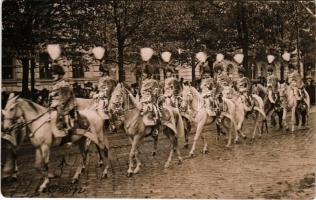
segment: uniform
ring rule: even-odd
[[[75,119],[77,114],[75,100],[75,96],[73,92],[73,90],[69,83],[68,83],[63,79],[59,79],[56,83],[53,87],[53,88],[50,94],[50,97],[52,101],[50,107],[57,110],[56,121],[53,122],[52,127],[54,131],[57,135],[63,136],[74,126],[70,121],[71,118]],[[65,132],[63,131],[66,130]]]
[[[203,79],[200,86],[201,90],[201,94],[203,98],[204,102],[204,107],[209,115],[214,115],[213,107],[214,99],[213,99],[215,95],[214,80],[213,78],[209,77],[210,78]]]
[[[271,103],[275,103],[275,97],[278,91],[278,78],[273,74],[269,75],[268,74],[267,80],[268,96],[269,99]]]
[[[168,77],[170,78],[166,78],[164,84],[164,90],[165,104],[169,106],[177,107],[175,97],[178,93],[179,87],[177,79],[173,77]]]
[[[155,119],[158,120],[159,118],[158,109],[155,102],[157,101],[159,86],[158,82],[154,79],[150,78],[148,78],[142,81],[141,90],[141,97],[140,101],[142,106],[142,109],[141,114],[143,115],[148,112],[153,112],[155,116]]]
[[[248,108],[247,107],[247,111],[251,111],[254,103],[253,102],[250,94],[249,93],[251,88],[251,84],[250,80],[246,77],[243,76],[243,77],[238,78],[236,87],[238,92],[240,93],[241,97]],[[244,74],[245,72],[243,68],[240,68],[239,70],[239,74]]]
[[[289,72],[287,76],[286,81],[289,85],[294,91],[295,97],[298,99],[296,100],[300,100],[302,99],[303,91],[304,84],[300,75],[295,69],[293,72]]]

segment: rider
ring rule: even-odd
[[[217,93],[219,93],[221,97],[224,90],[224,89],[228,89],[231,85],[232,82],[231,79],[224,70],[223,65],[220,63],[219,63],[214,66],[214,70],[216,74],[216,78],[215,79],[217,86]]]
[[[274,75],[273,71],[273,67],[271,66],[269,66],[267,70],[267,83],[268,93],[268,97],[269,101],[273,104],[275,104],[275,100],[278,88],[278,78]]]
[[[177,79],[172,76],[173,71],[171,68],[167,68],[166,71],[166,78],[164,82],[164,93],[165,101],[166,105],[174,107],[177,107],[176,102],[176,101],[175,97],[179,91],[179,87]]]
[[[253,102],[250,94],[250,90],[251,84],[250,80],[246,77],[245,76],[246,71],[245,70],[243,67],[239,67],[238,71],[239,77],[237,81],[237,90],[240,94],[242,99],[246,106],[246,111],[248,112],[252,110],[253,106]]]
[[[98,85],[99,92],[93,96],[97,106],[97,110],[100,115],[101,116],[106,119],[108,114],[108,110],[109,100],[111,93],[114,88],[116,84],[116,81],[110,77],[109,72],[109,71],[107,68],[103,67],[101,71],[102,71],[102,76],[99,80]]]
[[[300,101],[303,99],[303,94],[304,84],[300,75],[296,69],[295,69],[294,65],[290,64],[289,67],[289,71],[287,75],[286,82],[293,90],[294,92],[294,94],[297,100]]]
[[[154,133],[154,134],[158,135],[158,126],[160,122],[160,117],[159,110],[157,105],[157,101],[159,89],[159,82],[152,78],[152,74],[147,67],[147,68],[144,69],[143,74],[143,78],[140,91],[141,97],[140,102],[142,106],[141,107],[141,115],[143,115],[149,112],[153,113],[153,119],[156,127]]]
[[[69,119],[75,119],[77,114],[75,101],[75,97],[72,88],[69,83],[65,81],[64,77],[65,73],[63,68],[59,65],[54,65],[52,69],[54,79],[55,83],[49,96],[50,96],[51,101],[51,105],[50,107],[57,110],[57,116],[55,125],[57,129],[56,131],[59,132],[60,135],[64,136],[70,132],[74,126],[70,121],[72,121]]]
[[[203,98],[204,102],[204,106],[207,112],[210,116],[214,115],[214,107],[212,103],[214,102],[212,98],[214,97],[214,80],[211,76],[210,78],[210,74],[206,73],[204,73],[202,77],[201,85],[200,86],[201,90],[201,94]]]

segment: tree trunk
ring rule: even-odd
[[[251,71],[248,65],[248,55],[249,45],[248,32],[248,28],[246,14],[247,16],[247,10],[244,5],[242,5],[241,10],[241,22],[243,35],[242,42],[242,47],[244,56],[243,65],[243,66],[246,70],[246,75],[247,77],[251,77]]]
[[[192,70],[192,84],[195,85],[195,66],[196,68],[195,62],[195,58],[193,54],[191,54],[191,58]]]
[[[29,81],[29,59],[27,58],[22,58],[22,66],[23,70],[22,79],[22,96],[24,97],[28,97],[29,93],[28,85]]]
[[[30,79],[31,83],[31,92],[33,100],[34,100],[35,84],[35,62],[34,58],[30,60],[30,69],[31,81]]]
[[[119,72],[118,70],[119,76],[119,82],[123,82],[125,80],[124,65],[124,42],[120,41],[118,41],[118,64]]]

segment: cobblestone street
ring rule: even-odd
[[[116,198],[120,197],[131,198],[272,198],[309,199],[314,197],[315,165],[315,126],[316,110],[314,106],[310,117],[308,130],[300,130],[292,133],[271,128],[269,134],[264,134],[261,139],[257,138],[252,142],[249,137],[253,128],[250,120],[246,121],[245,132],[248,138],[237,144],[233,144],[230,149],[225,148],[225,140],[216,141],[214,127],[206,128],[209,133],[207,137],[209,145],[209,153],[205,155],[201,153],[203,141],[199,141],[195,158],[187,158],[189,150],[183,148],[183,139],[180,139],[181,151],[184,157],[184,162],[180,165],[174,160],[170,168],[164,170],[164,163],[167,159],[169,151],[169,145],[165,136],[160,136],[157,154],[154,158],[151,154],[153,144],[147,140],[141,147],[141,159],[143,163],[140,173],[129,178],[126,176],[130,146],[129,142],[123,134],[109,135],[111,150],[111,162],[112,166],[109,171],[109,178],[100,180],[101,170],[97,163],[98,158],[95,148],[91,146],[89,166],[80,178],[79,183],[71,184],[71,179],[81,158],[76,147],[69,149],[65,147],[54,149],[51,157],[50,170],[55,170],[55,174],[61,174],[57,167],[60,162],[63,152],[68,165],[64,167],[61,177],[52,179],[48,190],[44,193],[40,194],[35,191],[42,181],[39,174],[34,168],[34,151],[30,144],[26,144],[20,149],[18,161],[19,169],[18,181],[13,183],[1,183],[2,194],[6,197],[101,197]],[[190,144],[193,138],[193,134],[190,135]]]

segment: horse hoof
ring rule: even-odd
[[[170,167],[170,164],[165,164],[164,167],[166,169]]]
[[[101,177],[101,179],[107,179],[108,177],[108,175],[107,174],[103,174]]]
[[[288,131],[291,129],[287,128],[284,130]]]
[[[245,136],[241,137],[245,140],[247,139],[247,136]]]
[[[78,182],[78,179],[76,178],[74,179],[72,179],[71,183],[74,184]]]
[[[152,156],[156,156],[156,152],[154,152],[156,151],[152,152]]]
[[[189,155],[192,159],[194,157],[194,153],[190,153]]]
[[[186,144],[185,143],[184,148],[188,149],[189,145],[190,144]]]
[[[127,173],[127,177],[132,177],[133,173],[129,172]]]
[[[203,154],[206,154],[210,151],[207,150],[203,150]]]
[[[224,147],[229,148],[230,148],[230,144],[229,144]]]
[[[40,187],[38,190],[39,193],[45,193],[47,190],[47,188],[45,187]]]
[[[179,158],[178,163],[179,165],[183,163],[183,159],[181,158]]]
[[[98,165],[99,168],[103,167],[103,162],[99,162]]]

